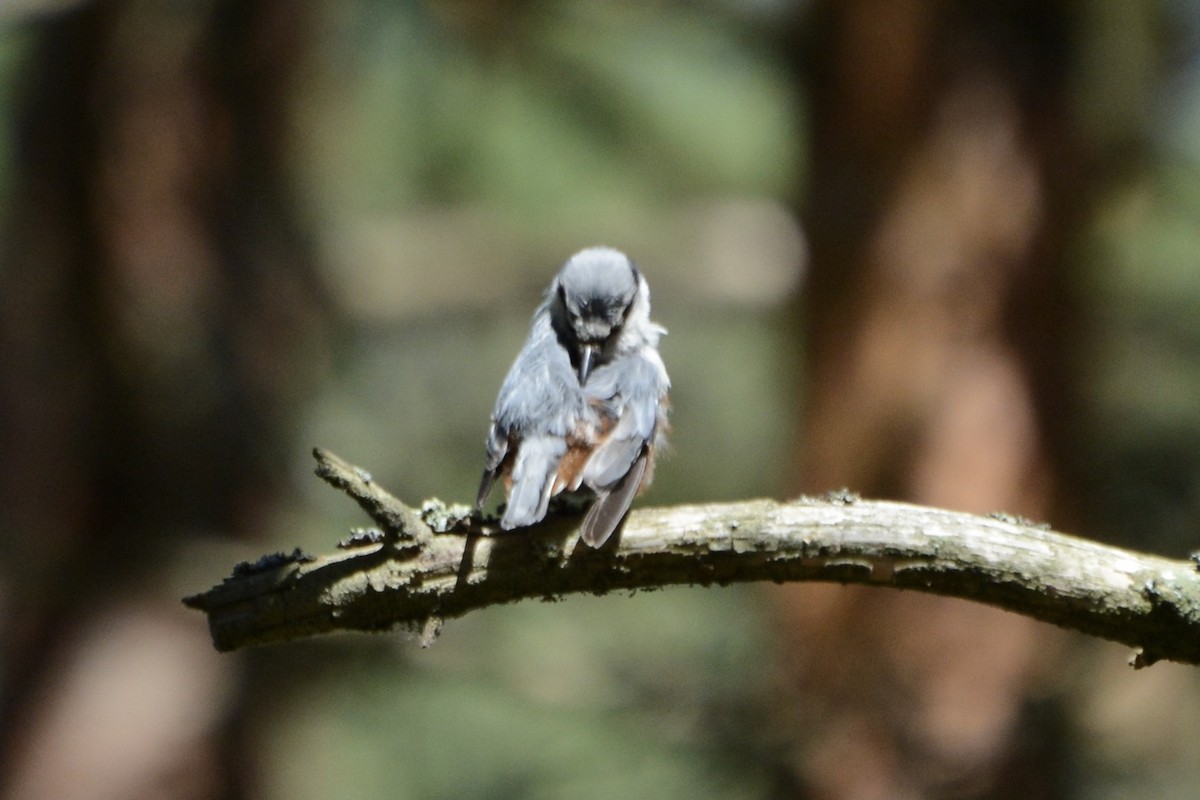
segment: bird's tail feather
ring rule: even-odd
[[[507,506],[501,521],[501,527],[506,530],[535,524],[544,518],[553,486],[553,479],[565,448],[565,442],[560,438],[544,437],[523,441],[513,469],[511,489],[508,496]]]
[[[609,490],[598,493],[597,499],[587,513],[581,526],[581,539],[596,549],[604,544],[621,522],[628,510],[641,484],[647,465],[648,453],[644,450],[620,481]]]

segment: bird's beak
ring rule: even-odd
[[[591,370],[597,348],[595,344],[583,344],[580,355],[578,371],[580,384],[584,384]]]

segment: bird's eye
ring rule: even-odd
[[[616,305],[618,318],[621,323],[623,323],[627,317],[631,309],[633,301],[632,297]]]

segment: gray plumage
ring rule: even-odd
[[[476,503],[482,509],[498,476],[509,483],[507,505],[500,523],[505,530],[530,525],[544,519],[551,496],[587,486],[597,497],[582,523],[582,538],[592,546],[602,546],[622,520],[638,490],[650,481],[655,450],[664,437],[669,379],[656,347],[665,330],[649,320],[649,287],[634,264],[621,251],[601,246],[581,251],[568,260],[548,288],[544,300],[535,313],[529,337],[501,386],[486,443],[487,460]]]

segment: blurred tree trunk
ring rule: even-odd
[[[64,699],[73,676],[83,675],[91,625],[145,625],[160,652],[190,652],[194,621],[143,617],[139,595],[182,538],[195,531],[241,534],[254,529],[270,503],[283,418],[306,382],[299,356],[317,339],[323,314],[310,249],[289,205],[284,166],[289,89],[305,37],[305,14],[288,2],[193,3],[97,2],[30,22],[34,41],[19,102],[15,187],[0,273],[0,446],[7,464],[0,481],[4,557],[0,593],[21,612],[5,614],[0,633],[5,675],[0,695],[0,783],[18,796],[50,796],[89,755],[67,748],[73,711]],[[98,769],[88,777],[90,796],[147,796],[152,787],[178,797],[233,795],[236,782],[221,772],[218,743],[185,739],[140,774],[103,756],[105,737],[92,737]],[[179,732],[187,702],[207,702],[180,692],[178,716],[160,707],[159,723],[125,718],[118,737],[165,737]],[[205,661],[194,668],[227,671],[231,665]],[[139,665],[128,663],[114,672],[136,678]]]
[[[921,0],[817,2],[798,29],[797,67],[811,104],[811,180],[803,206],[812,264],[805,301],[807,398],[796,489],[815,493],[844,485],[871,497],[895,498],[979,513],[1001,510],[1055,522],[1056,448],[1064,406],[1064,357],[1073,315],[1061,288],[1063,250],[1087,201],[1085,150],[1072,131],[1065,91],[1073,46],[1069,4],[1037,2],[966,4]],[[986,607],[913,595],[835,587],[805,587],[784,593],[791,649],[790,673],[807,715],[821,720],[822,735],[802,744],[803,777],[815,797],[1045,797],[1055,795],[1059,769],[1047,724],[1030,724],[1027,691],[1061,638],[1055,630]]]

